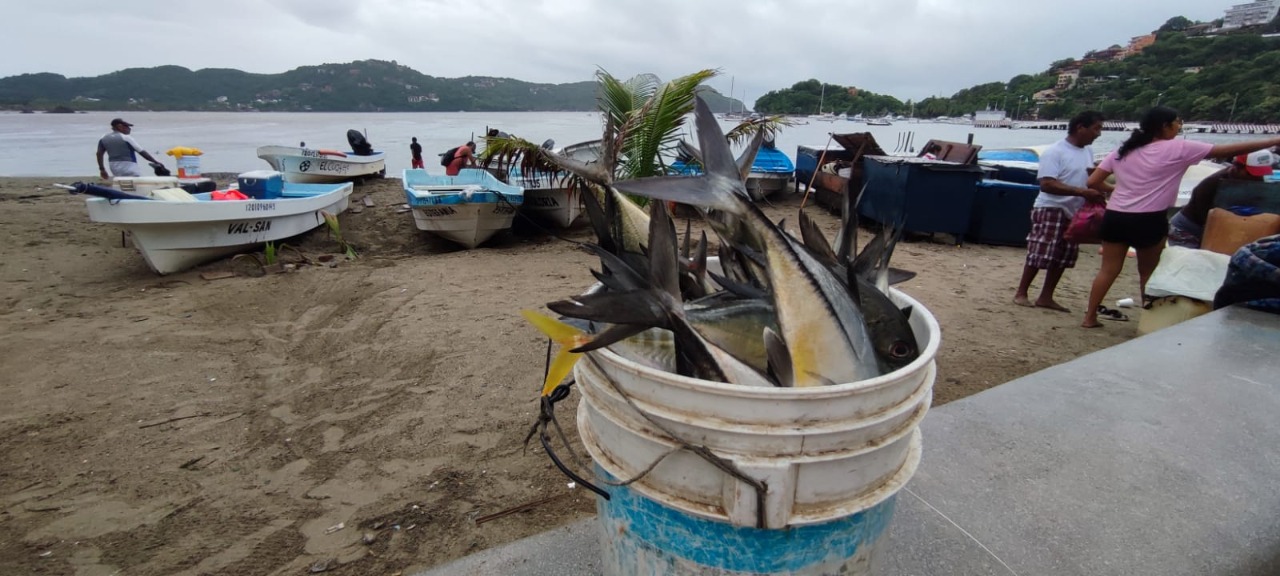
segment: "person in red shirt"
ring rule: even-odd
[[[412,166],[413,169],[424,169],[424,164],[422,154],[422,147],[418,142],[416,137],[412,137],[412,142],[410,146]]]
[[[475,166],[475,156],[476,142],[470,141],[463,146],[458,147],[455,152],[453,159],[446,168],[446,175],[453,176],[457,175],[463,167]]]

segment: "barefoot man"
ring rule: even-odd
[[[1069,311],[1054,300],[1054,293],[1065,269],[1074,267],[1078,257],[1078,244],[1067,241],[1064,236],[1073,216],[1086,201],[1104,202],[1103,192],[1086,187],[1089,173],[1094,166],[1092,150],[1089,146],[1101,135],[1103,118],[1098,111],[1084,111],[1072,118],[1068,126],[1068,136],[1052,145],[1040,155],[1038,175],[1040,190],[1030,214],[1032,225],[1027,241],[1028,252],[1023,272],[1014,299],[1015,305],[1041,307],[1064,312]],[[1029,298],[1028,289],[1041,268],[1046,271],[1045,282],[1039,295],[1033,303]]]

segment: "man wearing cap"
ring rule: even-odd
[[[142,176],[137,161],[137,155],[140,155],[154,165],[161,164],[147,152],[130,136],[132,124],[126,122],[122,119],[116,118],[111,121],[112,131],[101,138],[97,148],[97,159],[101,179],[109,179],[107,168],[104,164],[104,153],[109,161],[110,175],[115,177]]]
[[[1233,158],[1231,165],[1205,178],[1194,188],[1189,202],[1177,212],[1169,222],[1168,245],[1197,249],[1200,247],[1209,212],[1214,206],[1216,195],[1223,180],[1247,180],[1258,181],[1273,173],[1272,164],[1275,156],[1268,149],[1245,155],[1240,155]]]

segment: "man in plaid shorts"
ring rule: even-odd
[[[1074,267],[1078,256],[1078,244],[1065,240],[1064,235],[1074,215],[1086,201],[1105,202],[1104,192],[1088,188],[1086,184],[1090,172],[1094,166],[1092,150],[1089,146],[1102,134],[1103,116],[1097,111],[1084,111],[1072,118],[1068,126],[1068,136],[1052,145],[1040,155],[1037,177],[1041,188],[1030,214],[1032,225],[1027,241],[1028,252],[1022,276],[1013,301],[1021,306],[1046,308],[1064,312],[1069,310],[1054,300],[1054,293],[1065,269]],[[1028,289],[1040,270],[1046,270],[1045,282],[1039,295],[1034,302],[1028,298]]]

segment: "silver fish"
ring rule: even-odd
[[[706,172],[700,177],[656,177],[617,182],[613,185],[620,191],[655,199],[688,203],[731,213],[743,221],[762,242],[768,265],[767,274],[790,367],[777,375],[785,385],[808,386],[859,381],[877,376],[880,372],[864,318],[848,291],[829,269],[803,249],[799,248],[750,201],[734,159],[721,130],[705,101],[698,97],[696,104],[696,123]]]

